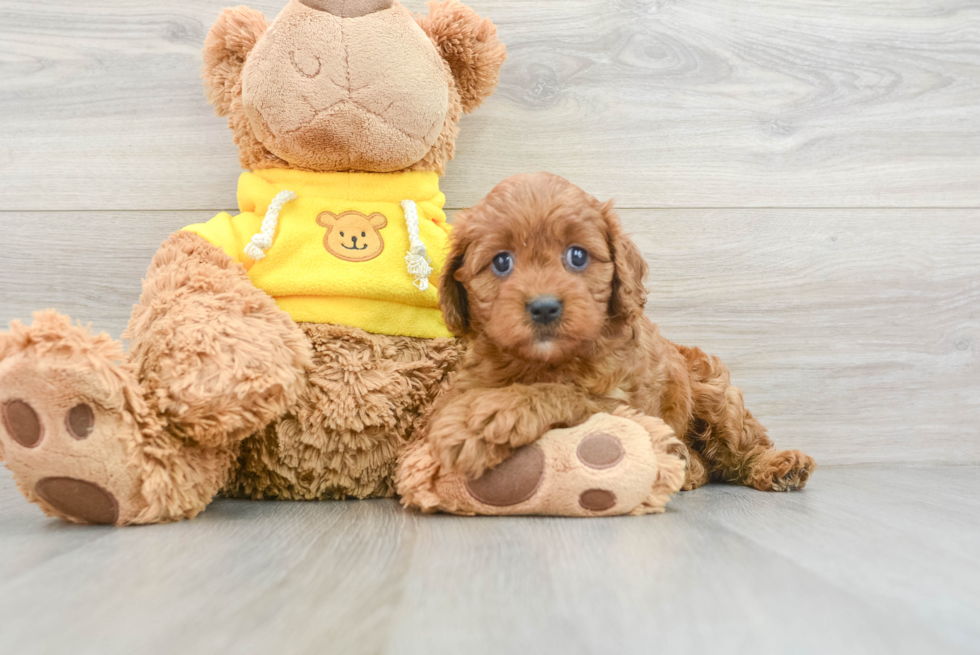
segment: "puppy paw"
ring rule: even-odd
[[[515,450],[506,460],[476,478],[455,474],[438,474],[435,467],[424,466],[425,448],[417,448],[413,455],[411,466],[432,472],[425,480],[423,494],[408,484],[401,484],[399,490],[408,503],[429,511],[440,510],[463,514],[516,515],[601,516],[661,512],[667,499],[683,479],[683,461],[678,457],[656,449],[649,430],[634,419],[598,413],[579,427],[550,430],[536,442]],[[413,479],[403,472],[400,479]]]
[[[105,357],[108,351],[118,352],[106,339],[91,336],[80,327],[69,325],[67,318],[44,314],[32,327],[14,326],[24,337],[16,348],[9,348],[0,365],[0,450],[22,493],[49,514],[70,522],[98,524],[119,524],[127,522],[143,508],[138,471],[131,463],[130,451],[138,438],[136,423],[124,408],[122,372],[112,370],[119,365]],[[3,335],[10,345],[12,335]]]
[[[807,455],[799,451],[793,450],[768,451],[760,461],[753,466],[752,473],[749,482],[750,486],[760,490],[777,492],[799,490],[804,488],[810,475],[816,467],[815,461]]]

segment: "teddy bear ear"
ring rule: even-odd
[[[244,6],[224,9],[210,29],[204,43],[202,75],[208,102],[214,105],[216,114],[224,117],[229,113],[233,98],[241,93],[241,76],[246,57],[268,27],[268,22],[262,13]]]
[[[328,211],[322,211],[316,218],[316,223],[321,226],[329,229],[333,227],[333,222],[338,219],[338,215],[332,212]]]
[[[498,83],[500,69],[506,57],[506,47],[498,41],[496,27],[489,19],[480,17],[475,11],[455,0],[429,0],[429,16],[417,16],[416,20],[433,42],[450,67],[461,98],[463,110],[468,113],[479,106],[494,90]]]

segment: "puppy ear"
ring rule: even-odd
[[[475,11],[455,0],[429,0],[429,16],[417,16],[416,20],[433,42],[443,58],[448,62],[461,98],[463,110],[468,113],[479,106],[494,90],[498,83],[500,69],[506,57],[506,47],[497,40],[496,26],[488,19],[480,17]]]
[[[629,324],[642,316],[647,297],[647,291],[643,283],[648,271],[648,267],[638,248],[624,231],[619,218],[613,209],[613,200],[600,204],[599,209],[605,220],[610,251],[615,268],[609,305],[609,315],[614,320]]]
[[[259,39],[266,31],[268,23],[262,13],[244,6],[224,9],[210,29],[204,43],[202,75],[208,102],[214,105],[217,116],[227,116],[231,108],[233,98],[241,93],[241,76],[246,57]]]
[[[439,290],[440,307],[447,327],[450,331],[459,336],[467,334],[471,329],[469,309],[467,294],[465,287],[457,278],[457,273],[463,265],[465,260],[465,251],[469,241],[464,239],[465,235],[462,229],[456,227],[450,235],[452,246],[451,251],[447,259],[447,264],[441,275]]]

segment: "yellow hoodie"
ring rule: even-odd
[[[438,187],[438,175],[433,172],[376,173],[318,173],[278,169],[243,172],[238,182],[238,216],[222,213],[207,222],[184,227],[219,247],[247,268],[249,278],[297,322],[334,323],[360,328],[373,333],[431,338],[451,336],[440,313],[436,285],[448,254],[449,227],[443,209],[445,198]]]

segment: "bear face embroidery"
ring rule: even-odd
[[[347,211],[337,214],[325,210],[316,217],[317,224],[327,229],[324,239],[324,246],[329,253],[343,260],[353,262],[362,262],[370,260],[381,254],[384,248],[384,240],[379,231],[387,225],[387,219],[383,214],[376,212],[368,216],[358,211]]]

